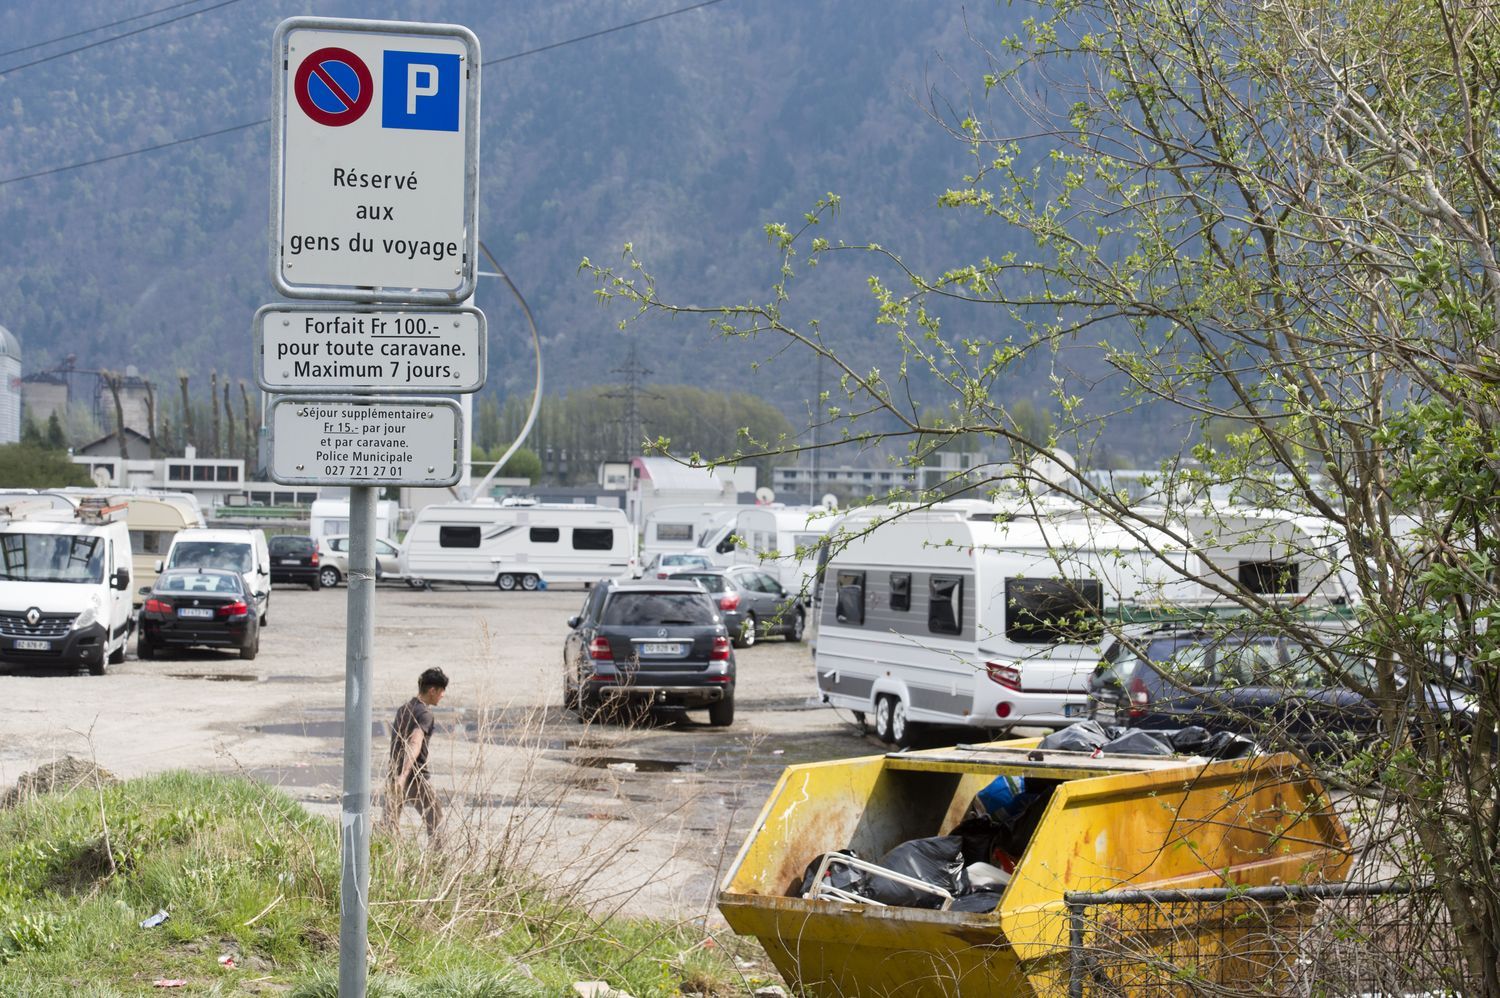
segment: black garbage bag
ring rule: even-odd
[[[824,885],[862,895],[867,876],[865,872],[835,861],[829,864],[824,879]],[[802,897],[811,893],[815,889],[814,877],[825,854],[815,858],[807,867],[795,896]],[[853,850],[839,850],[832,855],[844,855],[860,858]]]
[[[895,847],[877,862],[879,866],[943,889],[952,894],[959,894],[965,889],[964,872],[963,839],[957,834],[911,840]],[[926,893],[877,874],[869,874],[861,894],[887,905],[922,908],[938,908],[943,900],[938,895]]]
[[[1201,754],[1214,759],[1237,759],[1259,754],[1260,748],[1256,743],[1245,737],[1231,732],[1221,731],[1212,735]]]
[[[1093,720],[1086,720],[1055,731],[1042,739],[1038,744],[1040,750],[1059,750],[1092,752],[1112,740],[1118,732],[1113,729],[1109,729]]]
[[[1131,729],[1100,747],[1103,754],[1126,754],[1156,756],[1168,756],[1174,754],[1173,746],[1167,741],[1167,734],[1139,729]]]
[[[1207,750],[1212,737],[1208,731],[1200,726],[1194,725],[1171,731],[1156,732],[1159,736],[1163,735],[1176,753],[1186,755],[1207,755]]]
[[[949,908],[950,911],[972,913],[984,913],[993,912],[998,906],[1003,895],[1003,891],[989,890],[975,891],[956,897]]]

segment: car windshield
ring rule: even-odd
[[[700,568],[710,568],[710,562],[706,557],[698,555],[676,554],[662,556],[660,564],[664,567],[669,566]]]
[[[168,568],[217,568],[243,573],[251,570],[252,562],[249,544],[239,543],[203,541],[185,541],[173,547]]]
[[[0,533],[0,556],[3,560],[3,580],[78,583],[83,584],[102,582],[104,569],[104,545],[101,537],[23,533]]]
[[[678,625],[710,625],[716,622],[713,608],[704,595],[692,593],[624,592],[613,594],[605,606],[601,621],[604,625],[633,626]]]

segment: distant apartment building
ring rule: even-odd
[[[785,502],[817,502],[824,494],[841,492],[849,498],[883,497],[894,491],[934,491],[954,492],[973,485],[996,471],[997,467],[986,454],[945,452],[929,455],[928,463],[916,468],[897,464],[819,466],[801,465],[774,467],[772,475],[772,487],[778,500]]]

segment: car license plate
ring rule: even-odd
[[[301,559],[295,558],[280,558],[280,563],[284,565],[301,565]]]
[[[17,639],[14,644],[17,650],[40,651],[45,651],[50,650],[52,646],[50,641],[29,639]]]
[[[178,613],[179,617],[186,618],[212,618],[214,614],[213,608],[179,608]]]
[[[682,643],[670,642],[643,643],[640,654],[647,655],[679,655],[683,653]]]
[[[1087,704],[1071,703],[1064,705],[1064,717],[1076,717],[1084,715],[1087,710]]]

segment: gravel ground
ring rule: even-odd
[[[374,650],[375,770],[378,783],[388,743],[387,719],[415,690],[416,675],[428,665],[441,665],[451,678],[433,745],[434,780],[448,807],[444,834],[449,848],[525,864],[599,910],[718,920],[711,899],[785,764],[880,752],[879,743],[858,733],[848,715],[814,704],[809,646],[770,639],[738,652],[737,721],[728,729],[711,728],[705,712],[663,713],[640,725],[582,724],[561,708],[561,642],[585,595],[581,589],[524,593],[454,587],[422,592],[396,583],[378,591]],[[322,591],[279,585],[274,591],[259,658],[248,663],[229,653],[193,651],[145,662],[131,658],[102,677],[0,668],[0,758],[0,788],[41,764],[69,754],[91,759],[122,778],[176,769],[242,773],[278,786],[316,812],[336,817],[342,773],[345,588]],[[401,833],[421,836],[417,815],[408,809]]]

